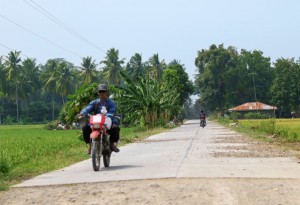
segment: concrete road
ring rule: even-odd
[[[225,136],[236,137],[238,134],[213,122],[208,122],[205,128],[199,127],[199,120],[190,120],[179,127],[163,133],[152,136],[141,142],[129,144],[120,148],[121,151],[112,155],[110,167],[106,168],[102,165],[101,171],[93,172],[91,159],[86,160],[65,168],[47,173],[26,181],[15,186],[16,187],[36,186],[79,183],[112,181],[142,179],[169,178],[193,177],[212,178],[230,177],[257,178],[287,178],[300,179],[300,164],[296,158],[279,157],[275,158],[228,158],[217,158],[213,157],[213,153],[222,146],[227,144],[215,144],[214,141],[221,136]],[[243,147],[243,144],[238,145]]]

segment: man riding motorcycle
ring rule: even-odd
[[[98,90],[99,98],[96,99],[90,102],[85,108],[81,110],[80,115],[85,115],[90,113],[94,110],[97,115],[101,113],[102,106],[106,106],[107,114],[114,115],[116,111],[116,106],[114,102],[110,99],[108,97],[108,89],[106,84],[99,84],[98,86]],[[119,152],[120,151],[118,147],[116,145],[119,140],[119,135],[120,129],[118,125],[117,121],[115,117],[112,117],[112,125],[111,129],[107,133],[110,134],[110,149],[115,152]],[[90,135],[92,131],[90,124],[86,124],[82,129],[84,141],[89,145],[88,152],[86,153],[90,154],[91,152],[91,146]]]

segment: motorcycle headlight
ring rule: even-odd
[[[98,124],[95,124],[91,125],[93,126],[93,129],[99,129],[100,128],[100,124],[96,123]]]

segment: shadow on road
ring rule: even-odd
[[[128,165],[122,165],[118,166],[114,166],[106,167],[101,168],[101,171],[106,171],[119,170],[132,168],[141,167],[143,166]]]

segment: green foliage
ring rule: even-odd
[[[225,75],[232,66],[234,66],[233,55],[235,55],[235,51],[230,48],[226,49],[223,45],[215,46],[217,45],[211,45],[209,50],[205,50],[199,51],[197,57],[195,61],[195,65],[199,68],[199,75],[196,81],[200,91],[201,98],[201,102],[212,110],[215,110],[217,107],[223,113],[226,103],[225,97],[226,95],[226,86],[227,82],[225,80],[226,76]]]
[[[14,123],[14,118],[12,116],[8,115],[4,120],[4,123],[10,125]]]
[[[143,76],[146,72],[146,66],[144,62],[143,63],[141,54],[135,53],[134,56],[132,56],[126,66],[126,72],[130,77],[132,79],[136,80],[138,77]]]
[[[270,90],[271,96],[271,102],[275,104],[280,110],[282,117],[289,117],[292,110],[293,111],[299,112],[300,106],[299,108],[300,100],[300,80],[299,82],[300,74],[300,64],[293,59],[285,59],[281,58],[276,60],[275,67],[275,76]]]
[[[48,130],[52,130],[59,129],[57,127],[58,121],[56,120],[49,122],[45,125],[44,124],[44,129]]]
[[[275,105],[279,108],[278,113],[283,117],[290,117],[291,110],[300,113],[300,95],[299,91],[300,65],[295,59],[277,59],[273,69],[269,58],[264,56],[262,52],[258,50],[248,51],[242,48],[239,53],[233,45],[226,48],[222,45],[212,45],[207,49],[199,49],[195,62],[199,72],[195,76],[195,89],[200,97],[199,102],[194,108],[189,99],[190,94],[194,91],[193,84],[189,79],[184,67],[179,61],[173,60],[168,64],[160,58],[159,54],[155,54],[143,63],[141,54],[135,53],[126,66],[126,70],[134,84],[138,78],[150,78],[158,82],[161,87],[166,87],[170,90],[176,90],[179,95],[176,105],[168,115],[172,116],[182,112],[182,104],[187,112],[185,117],[194,117],[200,108],[223,113],[227,108],[247,102],[254,101],[256,94],[258,101]],[[125,69],[122,65],[126,62],[119,55],[119,50],[112,48],[107,51],[105,59],[99,62],[103,65],[100,71],[96,70],[97,65],[91,57],[82,58],[81,67],[76,67],[71,63],[61,58],[50,59],[43,65],[38,65],[35,59],[21,59],[21,51],[11,51],[5,56],[0,58],[0,76],[1,116],[2,123],[27,123],[46,122],[56,119],[59,112],[62,121],[72,121],[74,117],[70,117],[68,108],[64,105],[64,110],[60,112],[61,107],[65,102],[68,95],[73,95],[75,91],[83,83],[104,82],[124,87],[123,80],[120,76],[120,72]],[[117,110],[139,123],[147,125],[147,120],[140,118],[136,118],[134,113],[126,113],[117,106]],[[121,92],[115,90],[113,95],[118,95],[117,99],[121,99]]]
[[[154,80],[158,82],[161,82],[163,70],[166,68],[166,65],[163,59],[162,62],[159,57],[159,54],[154,54],[153,56],[149,58],[148,62],[148,66],[150,66],[146,69],[148,70],[147,74]]]
[[[258,112],[249,112],[243,115],[244,117],[242,118],[247,119],[266,119],[270,118],[270,115],[268,114],[266,114]]]
[[[260,120],[259,129],[260,127],[260,131],[262,131],[266,133],[273,134],[275,134],[276,126],[276,122],[275,118],[270,119],[261,121]]]
[[[9,173],[10,169],[10,165],[8,160],[3,158],[1,158],[0,161],[0,176],[4,174],[5,174]]]
[[[67,124],[72,124],[75,120],[76,122],[76,117],[85,106],[91,101],[97,98],[98,96],[97,92],[97,88],[98,84],[97,83],[94,83],[90,84],[86,84],[82,86],[79,90],[77,90],[75,94],[69,96],[69,100],[64,106],[60,113],[60,115],[59,119],[63,122]]]
[[[134,83],[125,73],[121,72],[121,75],[125,82],[125,87],[115,86],[115,89],[118,89],[120,91],[121,95],[116,96],[116,101],[119,102],[120,109],[126,113],[125,118],[126,121],[129,121],[133,124],[140,124],[142,121],[148,128],[157,126],[162,124],[162,122],[167,123],[170,119],[172,113],[179,109],[178,104],[178,98],[179,96],[175,89],[172,89],[165,84],[161,84],[157,81],[153,79],[149,78],[138,78]]]
[[[242,119],[242,114],[241,114],[237,112],[231,112],[230,115],[229,115],[232,120],[235,120]]]
[[[247,51],[242,49],[240,54],[233,46],[225,48],[222,44],[218,46],[212,44],[208,50],[201,49],[198,53],[195,64],[198,68],[199,74],[196,76],[195,83],[199,90],[200,94],[200,101],[201,105],[208,108],[212,111],[217,111],[223,113],[227,107],[235,106],[247,102],[255,101],[255,95],[257,95],[257,100],[267,103],[269,102],[269,92],[273,77],[273,71],[271,67],[270,58],[264,57],[262,51]]]
[[[124,59],[119,59],[119,50],[112,48],[107,51],[107,52],[104,60],[99,63],[104,64],[103,70],[103,74],[106,83],[114,85],[120,85],[121,83],[120,73],[122,70],[122,64],[124,64]]]
[[[163,72],[163,83],[169,84],[172,89],[176,89],[179,94],[179,100],[178,104],[182,106],[184,103],[194,91],[193,83],[189,80],[188,74],[185,71],[184,66],[173,60],[167,67]]]
[[[95,81],[97,76],[97,72],[96,67],[95,60],[92,60],[92,57],[83,57],[82,60],[80,71],[79,73],[80,79],[82,82],[82,84],[86,84],[91,83]]]
[[[228,124],[232,121],[228,118],[224,117],[221,117],[217,118],[219,123],[224,124]]]

